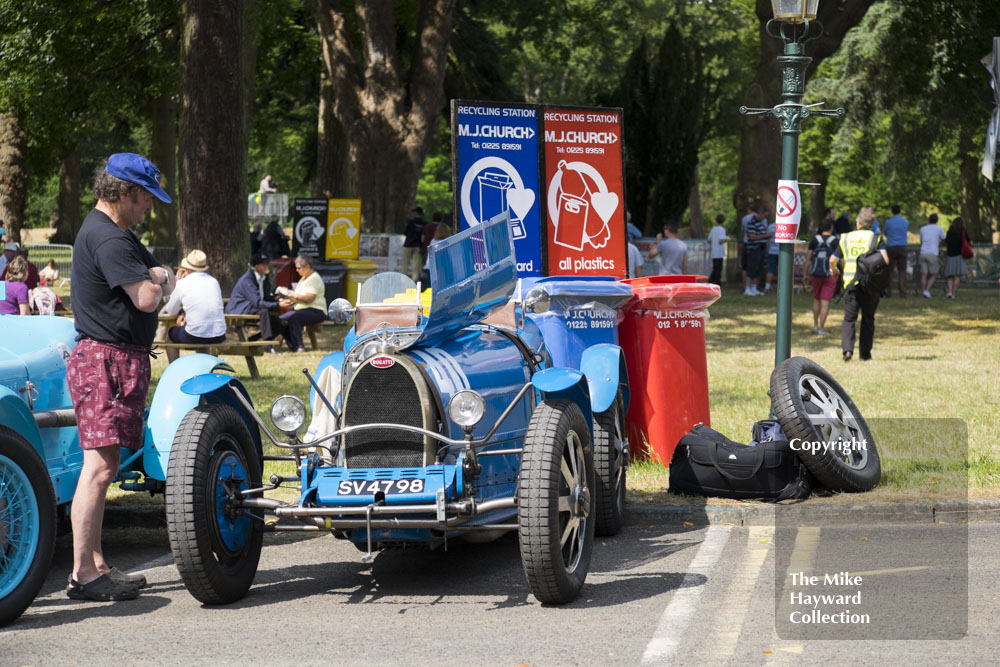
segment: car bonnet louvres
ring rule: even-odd
[[[412,361],[404,357],[378,355],[364,362],[352,377],[347,389],[344,411],[344,426],[379,423],[406,425],[435,430],[428,389],[422,377]],[[354,431],[344,436],[344,450],[347,468],[376,467],[410,467],[421,466],[433,461],[434,444],[429,445],[424,435],[397,429],[379,428]]]

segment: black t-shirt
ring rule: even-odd
[[[407,220],[405,231],[404,247],[421,247],[422,234],[425,224],[423,217],[415,217]]]
[[[79,336],[105,342],[151,346],[157,326],[157,314],[141,312],[134,304],[122,285],[150,279],[148,268],[161,265],[130,231],[123,231],[105,214],[94,208],[85,218],[74,244],[71,277],[71,304],[74,314],[75,326]]]

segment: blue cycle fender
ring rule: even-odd
[[[617,394],[621,392],[623,399],[623,409],[627,412],[630,398],[626,364],[623,352],[619,346],[611,344],[598,344],[584,350],[581,359],[581,370],[586,377],[589,387],[591,406],[594,413],[604,412],[612,406]]]
[[[566,368],[549,368],[535,373],[531,379],[532,384],[536,390],[540,392],[542,399],[567,399],[577,404],[584,415],[592,434],[593,429],[591,405],[588,384],[585,376],[581,372]]]
[[[11,429],[24,438],[36,451],[42,460],[46,460],[45,453],[42,446],[40,432],[31,413],[19,395],[6,386],[0,384],[0,424]]]
[[[147,417],[143,456],[143,471],[148,478],[165,481],[170,452],[176,432],[184,416],[203,400],[208,403],[222,403],[231,405],[243,416],[259,454],[262,450],[259,430],[256,424],[225,386],[230,384],[235,385],[249,401],[249,395],[242,383],[236,377],[226,376],[227,380],[206,388],[205,393],[189,394],[181,390],[181,385],[191,378],[220,371],[233,372],[232,366],[218,357],[201,353],[182,356],[167,367],[159,381]]]

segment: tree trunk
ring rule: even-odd
[[[59,188],[56,207],[50,224],[56,228],[56,232],[49,241],[53,243],[73,244],[81,223],[80,214],[81,177],[80,168],[80,146],[76,144],[60,162],[58,175],[59,181]]]
[[[0,218],[3,222],[4,231],[12,240],[20,242],[20,233],[24,220],[27,186],[27,136],[23,129],[20,117],[14,112],[0,113]]]
[[[207,254],[210,272],[217,278],[226,294],[246,268],[249,254],[249,232],[246,222],[247,160],[243,68],[245,23],[243,3],[206,0],[189,0],[185,3],[181,49],[181,95],[179,173],[179,234],[182,253],[198,247]]]
[[[769,116],[744,116],[737,187],[734,192],[734,203],[738,216],[744,215],[749,202],[759,198],[773,214],[775,208],[775,199],[781,164],[781,138],[777,120]],[[757,71],[743,101],[747,107],[769,108],[780,101],[782,69],[776,58],[783,53],[783,42],[766,33],[766,24],[773,16],[770,0],[756,0],[756,10],[760,25],[760,59]],[[823,59],[832,55],[837,51],[847,31],[859,23],[874,0],[854,0],[840,3],[828,2],[820,3],[817,16],[824,29],[822,36],[806,43],[805,53],[813,59],[805,71],[807,79]],[[803,122],[837,122],[833,119],[810,118]]]
[[[827,207],[825,197],[826,184],[829,178],[829,170],[824,164],[814,164],[809,178],[814,182],[821,185],[810,186],[810,223],[807,231],[810,238],[819,233],[819,223],[825,218],[825,211]]]
[[[691,223],[690,228],[690,238],[702,238],[705,236],[704,231],[704,219],[701,204],[699,188],[700,182],[698,167],[696,165],[693,171],[693,182],[690,191],[688,205]]]
[[[402,232],[408,212],[414,201],[422,164],[434,141],[438,117],[445,104],[443,85],[454,4],[454,0],[420,0],[412,51],[406,61],[410,63],[409,71],[404,71],[398,45],[392,4],[383,0],[358,0],[354,4],[355,15],[350,21],[336,0],[314,0],[324,59],[334,91],[334,114],[346,130],[352,163],[358,167],[352,176],[353,189],[362,200],[362,226],[368,232]],[[355,24],[361,36],[359,54],[355,48],[351,28]]]
[[[972,132],[967,128],[962,128],[959,135],[959,163],[961,187],[961,215],[970,238],[977,241],[991,241],[992,231],[982,219],[980,212],[981,191],[982,185],[980,168],[981,164],[981,158],[977,153],[981,148],[974,143]]]
[[[178,221],[179,193],[177,187],[177,104],[172,94],[164,93],[153,99],[151,123],[151,145],[150,160],[161,170],[161,183],[165,190],[176,199],[170,206],[154,199],[154,206],[150,216],[150,237],[152,246],[177,248],[178,242]]]
[[[321,73],[320,86],[320,96],[318,116],[318,129],[316,162],[311,187],[311,197],[337,197],[348,198],[353,196],[350,150],[344,130],[333,111],[334,101],[334,90],[326,70]]]

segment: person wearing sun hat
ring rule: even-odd
[[[150,351],[157,324],[156,310],[162,299],[169,297],[174,286],[174,273],[156,260],[129,229],[142,222],[155,197],[166,204],[172,200],[159,183],[159,171],[149,160],[135,153],[115,153],[94,172],[93,189],[97,203],[84,220],[74,243],[71,276],[71,300],[78,343],[70,354],[66,375],[77,421],[79,441],[83,451],[83,464],[71,507],[73,542],[73,567],[66,593],[72,599],[107,601],[134,599],[147,580],[140,575],[129,575],[109,566],[102,553],[101,533],[106,491],[118,471],[120,447],[138,450],[143,444],[143,416],[150,375]]]
[[[177,343],[210,345],[225,341],[226,326],[221,288],[217,280],[208,273],[207,255],[201,250],[193,249],[182,260],[177,272],[177,287],[161,311],[161,315],[177,315],[183,310],[183,316],[178,320],[179,326],[171,327],[167,333],[168,340]],[[178,348],[166,348],[167,358],[171,362],[179,358]]]

